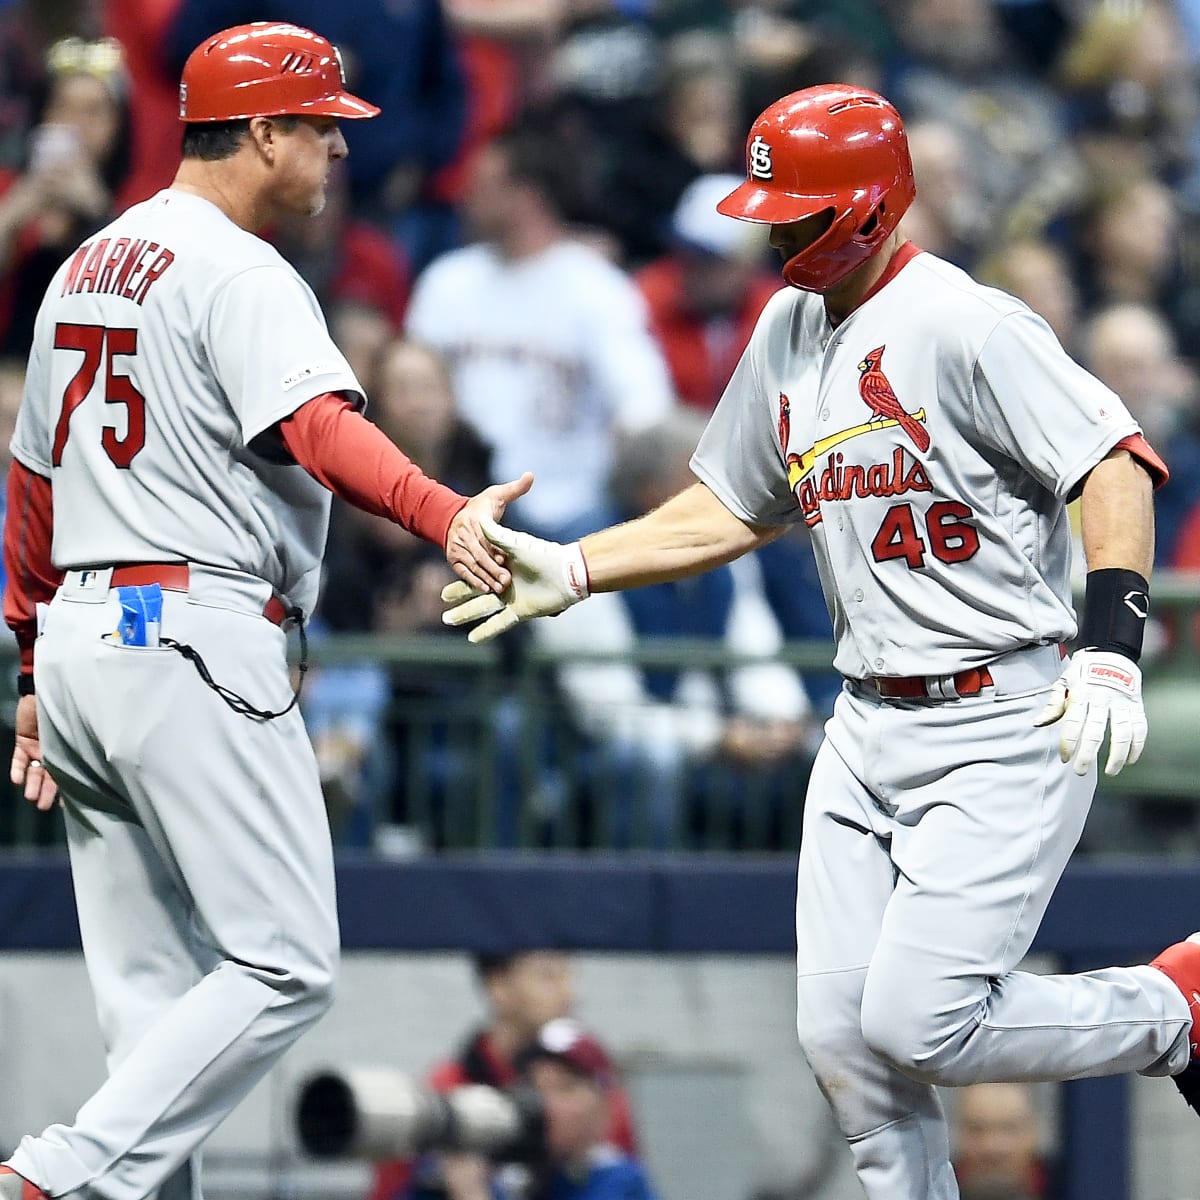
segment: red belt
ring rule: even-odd
[[[936,676],[934,680],[935,689],[931,690],[928,677],[869,677],[861,682],[877,692],[881,697],[897,699],[949,699],[953,697],[936,690]],[[973,668],[962,671],[951,677],[955,694],[960,697],[977,696],[984,687],[992,686],[994,681],[987,666],[980,668]]]
[[[163,564],[138,564],[114,567],[110,586],[142,586],[156,584],[167,590],[188,592],[190,584],[190,573],[188,563],[167,563]],[[277,597],[273,596],[264,605],[263,616],[276,625],[282,625],[287,617],[287,609]]]

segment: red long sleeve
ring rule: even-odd
[[[359,508],[386,517],[444,549],[450,522],[468,499],[425,475],[405,454],[340,396],[327,392],[307,402],[279,424],[283,442],[295,461],[332,492]]]
[[[53,517],[51,480],[31,471],[17,460],[13,460],[8,476],[7,507],[3,539],[4,562],[7,578],[3,607],[5,621],[16,636],[20,652],[21,671],[32,672],[37,626],[36,604],[50,602],[62,579],[62,572],[55,570],[51,560]]]

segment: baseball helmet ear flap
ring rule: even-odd
[[[788,224],[832,209],[831,225],[818,239],[784,265],[785,281],[804,290],[823,291],[836,285],[871,256],[894,230],[916,194],[906,135],[899,115],[889,101],[866,89],[840,84],[808,88],[785,97],[766,109],[753,124],[747,142],[747,180],[717,206],[726,215],[759,223]]]

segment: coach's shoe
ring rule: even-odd
[[[1149,964],[1166,974],[1185,996],[1191,1009],[1193,1022],[1189,1037],[1191,1060],[1183,1072],[1172,1077],[1176,1086],[1190,1107],[1200,1115],[1200,933],[1195,933],[1184,941],[1170,946]]]
[[[0,1166],[0,1200],[50,1200],[46,1193],[6,1166]]]

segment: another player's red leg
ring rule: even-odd
[[[7,1166],[0,1166],[0,1200],[50,1200],[47,1194]]]
[[[1174,1082],[1188,1104],[1200,1114],[1200,933],[1195,933],[1184,941],[1170,946],[1149,964],[1166,974],[1185,996],[1193,1013],[1193,1024],[1189,1039],[1193,1059],[1182,1073],[1173,1077]]]

